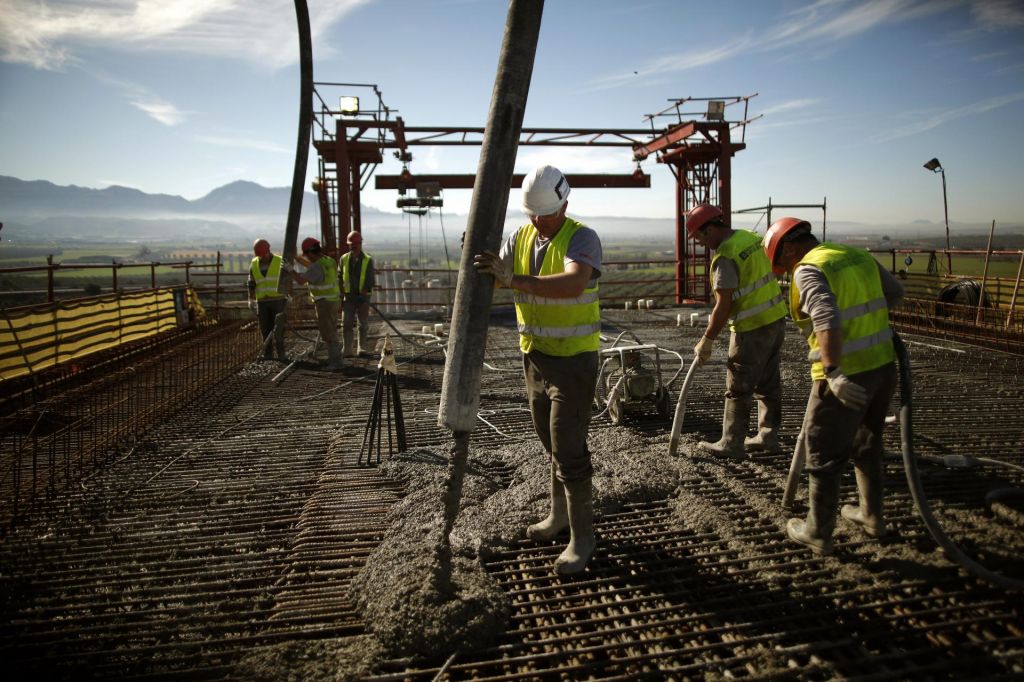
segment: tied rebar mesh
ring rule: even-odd
[[[349,593],[350,584],[387,532],[384,516],[408,490],[357,461],[368,405],[376,390],[374,371],[358,377],[357,365],[343,377],[300,366],[275,385],[262,373],[245,370],[213,384],[173,419],[162,420],[131,455],[67,491],[58,511],[27,520],[0,543],[0,648],[10,669],[59,678],[252,679],[253,659],[265,675],[303,674],[319,663],[317,679],[340,672],[369,680],[468,679],[682,679],[686,678],[871,679],[1010,679],[1024,675],[1024,631],[1019,597],[966,577],[938,553],[915,512],[897,463],[888,462],[886,510],[895,537],[878,543],[839,523],[836,558],[817,558],[787,540],[779,508],[789,452],[741,462],[702,462],[698,471],[681,477],[671,499],[634,501],[594,519],[599,547],[585,574],[571,581],[551,574],[551,564],[565,544],[520,541],[485,558],[486,569],[507,594],[513,610],[508,628],[493,645],[474,651],[439,651],[432,659],[394,655],[372,670],[356,668],[338,649],[367,651],[367,628]],[[959,353],[910,343],[915,372],[915,427],[922,455],[970,452],[1024,466],[1024,373],[1014,357]],[[995,570],[1019,569],[1019,561],[981,540],[998,524],[1006,533],[1006,552],[1020,550],[1019,531],[988,515],[981,500],[998,479],[1022,484],[1019,475],[988,466],[969,473],[922,466],[926,488],[951,532]],[[498,328],[489,333],[488,363],[500,370],[484,373],[480,401],[493,428],[481,421],[472,441],[495,450],[509,443],[508,435],[534,438],[518,373],[515,331]],[[443,449],[448,438],[435,421],[443,358],[398,344],[409,447]],[[724,348],[694,378],[684,426],[684,451],[694,438],[718,438],[724,382]],[[805,344],[791,327],[783,352],[785,447],[793,446],[809,388]],[[608,315],[609,326],[630,327],[642,340],[680,351],[687,358],[701,330],[645,313]],[[630,421],[629,434],[667,435],[671,422],[651,411]],[[685,513],[689,501],[713,508],[721,523],[712,527]],[[512,471],[493,476],[502,488],[512,484]],[[850,474],[843,482],[844,500],[855,496]],[[1002,377],[999,396],[988,389],[992,376]],[[601,417],[591,431],[616,428]],[[887,450],[898,445],[894,431],[886,436]]]

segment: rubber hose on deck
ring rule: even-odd
[[[893,340],[899,363],[900,401],[900,421],[901,447],[905,472],[912,497],[916,507],[929,533],[950,559],[954,561],[975,577],[1011,590],[1024,590],[1024,581],[1007,577],[986,568],[965,554],[946,534],[935,518],[923,490],[913,448],[912,405],[912,380],[909,359],[905,346],[901,338],[894,334]]]

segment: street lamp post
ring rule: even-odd
[[[948,215],[948,209],[946,185],[946,181],[943,167],[937,158],[932,158],[922,166],[934,173],[940,173],[942,178],[944,213],[946,236],[946,242],[947,262],[948,272],[952,274],[950,246],[950,237]]]

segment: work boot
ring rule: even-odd
[[[339,344],[335,342],[328,345],[328,361],[326,367],[327,370],[332,371],[343,369],[343,361],[341,355],[341,349]]]
[[[766,396],[758,402],[758,433],[754,436],[745,438],[744,446],[747,452],[762,452],[770,454],[775,454],[781,452],[777,434],[781,421],[781,395]]]
[[[550,511],[548,516],[537,524],[530,525],[527,529],[527,537],[531,540],[538,542],[543,541],[550,541],[569,526],[569,520],[565,488],[556,476],[557,466],[552,458],[550,469]]]
[[[808,501],[810,508],[805,520],[794,518],[787,520],[787,534],[790,539],[807,547],[819,555],[827,555],[832,553],[832,536],[836,520],[836,507],[838,503],[839,485],[838,474],[813,474],[809,474],[808,492]]]
[[[564,487],[567,495],[568,512],[571,535],[569,544],[556,560],[554,566],[556,572],[564,576],[582,572],[597,546],[593,528],[592,480],[589,475],[582,479],[565,483]]]
[[[343,341],[344,357],[349,358],[356,357],[355,344],[353,338],[353,331],[350,327],[343,330]]]
[[[865,461],[855,462],[855,473],[857,482],[859,501],[859,506],[849,505],[844,505],[841,510],[842,517],[861,526],[865,533],[874,538],[884,537],[888,533],[884,519],[883,505],[884,483],[884,467],[881,457],[873,457]]]
[[[722,437],[718,442],[701,442],[697,445],[703,452],[711,454],[717,457],[722,457],[740,461],[746,458],[743,443],[743,439],[749,418],[749,401],[726,398],[723,418]]]

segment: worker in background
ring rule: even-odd
[[[790,519],[787,524],[787,536],[818,554],[831,553],[841,473],[849,457],[853,459],[859,496],[859,506],[844,505],[841,516],[861,526],[868,535],[878,538],[886,533],[883,506],[884,465],[882,460],[884,423],[896,385],[895,352],[888,317],[889,310],[903,295],[903,286],[865,250],[816,240],[807,221],[789,217],[774,222],[764,237],[765,250],[776,274],[790,272],[790,314],[808,341],[813,382],[803,422],[809,480],[809,509],[806,520]]]
[[[526,529],[528,537],[536,541],[550,541],[568,527],[571,541],[555,562],[556,573],[567,574],[582,572],[597,545],[593,530],[592,471],[591,455],[586,442],[596,382],[601,328],[597,280],[601,275],[602,247],[597,232],[566,216],[570,186],[561,171],[547,164],[527,174],[522,185],[524,210],[531,222],[520,227],[504,242],[498,255],[488,252],[474,256],[474,265],[480,272],[493,275],[498,285],[513,289],[527,394],[535,429],[550,459],[550,512],[546,518]]]
[[[699,365],[710,360],[715,339],[727,323],[730,330],[722,436],[717,442],[700,442],[703,452],[742,461],[748,451],[778,452],[778,431],[781,421],[780,350],[784,339],[786,306],[779,284],[765,255],[759,236],[751,231],[730,228],[721,208],[702,203],[687,212],[685,224],[688,234],[707,249],[714,250],[710,274],[715,301],[706,330],[694,350]],[[747,437],[752,400],[758,400],[758,433],[752,437]]]
[[[293,272],[293,277],[297,282],[307,284],[311,298],[315,307],[320,335],[327,347],[329,358],[325,369],[336,370],[343,368],[340,345],[338,341],[337,326],[338,309],[340,300],[337,261],[323,253],[320,242],[314,238],[310,237],[303,240],[301,246],[302,256],[295,259],[307,268],[304,273]]]
[[[362,234],[354,231],[348,233],[347,242],[350,250],[341,257],[341,277],[344,294],[343,315],[343,349],[345,357],[351,357],[368,352],[368,319],[370,299],[375,282],[375,275],[372,257],[362,251]],[[353,330],[358,317],[358,350],[353,343]]]
[[[269,360],[274,359],[268,337],[273,332],[277,359],[287,363],[284,340],[284,324],[282,319],[279,324],[276,316],[285,312],[287,299],[278,291],[282,265],[281,257],[272,253],[269,242],[261,237],[254,242],[253,249],[255,256],[251,262],[247,284],[249,308],[257,311],[260,334],[263,343],[264,359]]]

